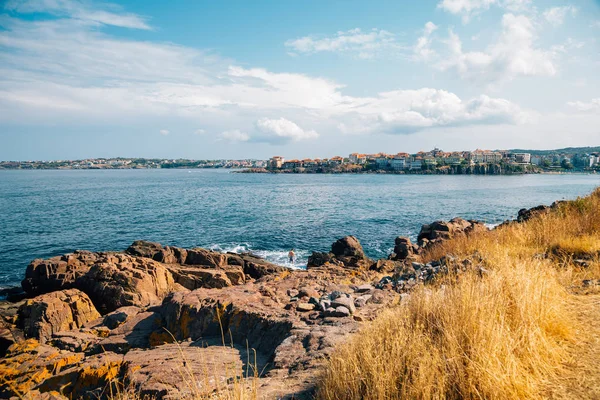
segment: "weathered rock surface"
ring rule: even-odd
[[[478,221],[470,220],[465,220],[461,218],[454,218],[449,221],[436,221],[430,224],[423,225],[418,236],[418,243],[420,247],[424,247],[440,241],[450,239],[457,235],[466,234],[471,234],[488,230],[484,224]]]
[[[362,247],[358,239],[353,236],[346,236],[333,243],[330,253],[314,252],[309,258],[307,264],[307,268],[315,268],[335,264],[349,268],[364,269],[368,269],[376,263],[366,256]]]
[[[43,344],[50,339],[53,333],[68,331],[81,327],[86,323],[100,317],[100,315],[86,294],[76,289],[70,289],[66,290],[54,292],[42,295],[27,301],[20,307],[18,311],[17,326],[21,328],[27,338],[36,338]]]
[[[20,385],[20,389],[45,396],[60,391],[69,398],[106,398],[115,380],[129,384],[138,393],[159,398],[181,398],[191,393],[190,376],[202,393],[212,393],[216,387],[225,387],[248,372],[248,357],[260,370],[259,397],[309,399],[320,367],[338,344],[360,328],[361,322],[373,319],[382,310],[401,301],[414,287],[435,279],[439,274],[470,268],[482,268],[483,260],[458,260],[450,256],[425,264],[418,263],[420,248],[405,238],[396,239],[395,257],[375,262],[367,257],[356,237],[348,236],[335,242],[329,253],[313,253],[307,270],[288,270],[250,254],[225,254],[203,249],[186,250],[143,241],[134,242],[125,253],[101,253],[79,252],[46,260],[36,260],[29,266],[23,286],[30,294],[53,291],[26,301],[11,318],[9,307],[1,320],[8,332],[20,332],[12,323],[16,321],[28,337],[38,337],[44,344],[14,335],[6,343],[6,357],[0,361],[0,370]],[[433,241],[477,230],[474,222],[454,220],[430,225],[427,235]],[[18,394],[11,389],[0,389],[0,398]]]

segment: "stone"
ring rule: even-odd
[[[181,262],[181,260],[176,257],[172,248],[168,247],[163,248],[163,246],[158,243],[140,240],[134,242],[126,251],[126,253],[136,256],[144,257],[152,259],[156,261],[169,264]]]
[[[127,307],[122,307],[106,315],[103,320],[103,324],[111,330],[116,329],[120,325],[127,321],[127,319],[131,317],[136,315],[142,311],[139,307],[131,306],[125,306]]]
[[[22,329],[27,338],[34,338],[44,343],[50,339],[54,333],[62,332],[72,330],[81,327],[86,323],[100,317],[100,315],[86,294],[76,289],[68,289],[63,291],[59,291],[41,295],[26,301],[18,310],[17,326]]]
[[[347,236],[338,240],[332,245],[331,252],[334,256],[339,257],[365,257],[364,252],[362,247],[359,241],[356,237],[352,236]]]
[[[44,260],[35,260],[27,267],[26,276],[22,283],[24,290],[31,296],[65,289],[76,288],[86,293],[101,313],[108,313],[120,307],[129,305],[146,306],[160,303],[166,294],[170,292],[174,287],[173,277],[164,264],[147,258],[120,253],[94,253],[83,251],[77,251],[73,253]]]
[[[339,306],[335,308],[331,307],[325,311],[325,316],[328,317],[347,317],[351,315],[351,313],[349,309],[344,306]]]
[[[187,255],[186,259],[185,264],[190,265],[200,265],[205,266],[209,268],[216,268],[223,267],[227,265],[228,255],[218,252],[200,248],[195,248],[193,249],[187,250]]]
[[[455,236],[461,234],[471,234],[486,231],[488,230],[484,224],[478,221],[470,220],[465,220],[461,218],[454,218],[449,221],[436,221],[430,224],[423,225],[418,236],[418,243],[421,248],[426,247],[436,242],[450,239]]]
[[[187,289],[192,290],[199,288],[223,288],[233,285],[226,272],[222,269],[206,268],[200,268],[196,266],[178,266],[176,267],[171,267],[170,270],[173,276],[175,282]],[[242,276],[237,276],[236,282],[243,281],[243,273],[240,268],[238,271]],[[236,277],[234,273],[232,276]]]
[[[298,303],[296,306],[296,310],[302,312],[306,312],[314,310],[315,306],[314,304],[308,303]]]
[[[358,297],[354,300],[354,304],[356,308],[364,307],[369,300],[371,299],[372,295],[368,294],[366,294],[359,297]]]
[[[395,240],[395,246],[393,251],[395,255],[392,259],[397,260],[404,260],[414,255],[419,252],[419,247],[412,244],[410,238],[406,237],[397,237]]]
[[[87,273],[77,278],[75,286],[88,294],[100,312],[107,313],[124,306],[134,306],[145,307],[159,304],[162,300],[174,287],[173,277],[164,264],[149,259],[120,254],[113,258],[104,260],[93,265]]]
[[[319,252],[314,252],[308,257],[307,264],[307,269],[315,268],[323,266],[328,263],[335,262],[335,257],[333,253]]]
[[[533,218],[549,212],[552,208],[544,205],[540,205],[535,207],[528,209],[523,208],[518,211],[517,222],[521,223],[529,220]]]
[[[270,275],[276,275],[284,272],[288,270],[286,267],[280,266],[269,262],[257,256],[249,254],[244,254],[240,256],[244,263],[244,273],[248,275],[254,279],[259,279],[265,276]]]
[[[372,285],[368,284],[365,284],[358,286],[355,290],[356,293],[366,293],[370,292],[375,289],[374,288]]]
[[[320,296],[319,292],[314,289],[315,288],[307,287],[303,287],[301,288],[300,288],[298,293],[298,297],[302,298],[303,297],[310,297],[319,298]]]
[[[352,315],[354,313],[356,309],[353,301],[351,297],[341,296],[331,301],[331,307],[336,308],[336,309],[341,306],[347,308]]]

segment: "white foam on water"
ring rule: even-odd
[[[251,245],[247,243],[243,243],[239,244],[234,244],[226,245],[214,244],[208,247],[211,250],[222,252],[241,253],[250,253],[260,257],[272,263],[294,269],[306,269],[307,261],[311,251],[294,249],[296,255],[296,259],[294,263],[290,263],[288,256],[289,250],[269,250],[253,249]]]

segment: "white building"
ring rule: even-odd
[[[514,153],[515,162],[521,164],[530,164],[531,162],[531,154],[529,153]]]

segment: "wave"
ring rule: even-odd
[[[296,256],[295,262],[291,263],[289,261],[288,254],[289,250],[274,250],[254,249],[251,244],[245,243],[238,244],[231,244],[225,245],[219,244],[215,244],[208,246],[208,249],[221,252],[242,253],[250,253],[258,256],[272,263],[294,269],[306,269],[308,257],[312,253],[308,250],[294,249]]]

